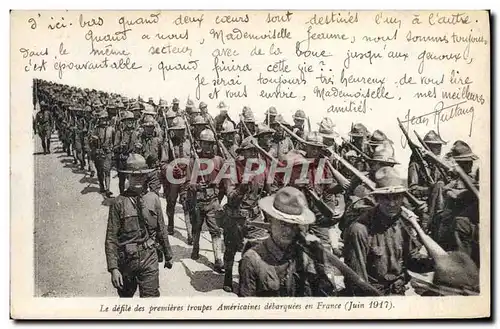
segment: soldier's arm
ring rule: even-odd
[[[118,269],[118,257],[119,259],[118,250],[118,235],[120,228],[120,217],[118,209],[118,205],[115,203],[109,207],[108,222],[105,243],[105,251],[107,263],[107,268],[110,273],[114,269]]]
[[[419,185],[419,166],[417,162],[410,162],[408,169],[408,186],[410,190],[410,191],[418,197],[422,196],[428,193],[428,187]]]
[[[171,247],[169,241],[168,237],[168,233],[166,229],[160,200],[158,196],[155,199],[155,210],[157,214],[158,221],[157,230],[157,235],[159,243],[162,247],[166,262],[167,261],[171,260],[173,256]]]
[[[239,273],[239,288],[238,297],[252,297],[256,296],[256,283],[257,279],[256,266],[254,259],[251,257],[251,253],[246,252],[243,256],[240,262]]]
[[[349,226],[345,232],[344,239],[344,263],[348,266],[361,277],[364,281],[368,282],[367,265],[368,241],[368,232],[366,226],[359,223],[355,222]],[[345,283],[349,286],[349,281]]]

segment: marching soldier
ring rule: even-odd
[[[289,152],[294,149],[294,144],[290,138],[281,127],[280,123],[287,127],[287,128],[291,129],[291,127],[284,119],[281,114],[278,114],[273,121],[270,126],[275,132],[273,136],[272,143],[270,150],[270,154],[274,157],[279,159],[285,155]]]
[[[211,130],[206,129],[201,132],[199,137],[200,149],[197,159],[191,158],[187,176],[189,180],[189,193],[193,193],[194,202],[196,206],[193,209],[191,218],[193,237],[193,246],[191,258],[195,260],[199,258],[199,245],[203,223],[205,222],[211,237],[214,255],[214,269],[216,272],[223,273],[224,269],[222,258],[222,249],[221,230],[216,221],[216,214],[222,210],[218,198],[219,182],[217,182],[218,175],[223,166],[224,161],[221,157],[214,154],[215,136]],[[207,168],[211,171],[208,173],[203,173]],[[208,166],[209,162],[213,166]]]
[[[42,143],[43,150],[44,154],[50,154],[50,140],[53,128],[54,123],[53,122],[53,115],[49,110],[49,106],[46,102],[42,100],[40,104],[41,111],[38,112],[35,118],[35,132],[40,136]]]
[[[200,113],[203,117],[204,116],[208,114],[208,108],[206,103],[202,101],[201,103],[200,101],[199,107]]]
[[[159,195],[161,187],[160,173],[157,169],[159,166],[159,162],[162,158],[162,153],[163,147],[160,138],[155,136],[156,121],[151,117],[149,116],[145,118],[142,124],[143,131],[139,135],[135,147],[135,151],[140,154],[145,158],[149,168],[154,169],[148,175],[146,184],[148,185],[149,189]]]
[[[109,125],[108,117],[108,113],[104,110],[99,113],[97,126],[95,129],[91,138],[91,146],[93,150],[94,160],[100,187],[100,193],[105,193],[107,197],[111,197],[112,193],[110,190],[110,174],[114,141],[115,131],[113,127]]]
[[[299,109],[296,112],[293,116],[294,126],[292,127],[292,131],[297,135],[302,138],[304,137],[304,124],[306,119],[307,119],[305,114],[304,111]]]
[[[236,158],[237,154],[236,151],[238,147],[237,143],[236,142],[236,135],[237,131],[236,131],[234,123],[228,120],[224,121],[224,122],[220,131],[220,135],[222,143],[226,149],[229,153],[227,156],[231,158]]]
[[[169,133],[171,133],[171,138],[173,150],[167,148],[168,160],[168,165],[162,166],[162,181],[163,181],[166,200],[166,212],[168,219],[168,234],[174,235],[174,220],[175,206],[179,196],[179,202],[183,207],[185,223],[187,232],[188,246],[193,244],[192,238],[191,213],[190,205],[187,200],[187,182],[177,182],[186,177],[187,163],[178,161],[181,159],[185,160],[190,158],[191,152],[191,145],[185,134],[185,123],[181,117],[176,117],[169,129]]]
[[[391,167],[382,167],[375,173],[376,188],[372,193],[377,205],[363,212],[347,229],[344,235],[344,255],[345,263],[365,281],[370,283],[384,295],[405,295],[405,286],[408,281],[406,269],[412,269],[419,272],[429,272],[432,268],[432,260],[417,253],[421,246],[416,244],[404,227],[401,207],[405,198],[404,193],[406,189],[396,170]],[[353,282],[346,280],[346,288],[350,296],[358,296],[362,295]]]
[[[266,125],[270,127],[272,127],[273,123],[274,123],[276,118],[278,114],[276,108],[273,106],[272,106],[265,112],[266,117],[264,121],[264,125]]]
[[[479,206],[477,197],[469,190],[463,180],[459,176],[449,182],[443,189],[445,208],[442,212],[438,214],[437,223],[438,227],[436,235],[436,241],[447,251],[460,251],[465,253],[470,256],[479,268]],[[448,155],[466,175],[466,177],[473,185],[477,189],[479,189],[478,178],[479,173],[473,171],[474,161],[478,160],[478,156],[473,153],[469,145],[463,141],[457,140],[453,145]]]
[[[307,208],[307,202],[303,193],[292,187],[285,187],[273,195],[264,198],[259,201],[259,206],[270,220],[270,236],[247,251],[243,254],[239,269],[240,279],[238,297],[288,297],[323,296],[327,286],[330,293],[334,288],[328,278],[323,264],[311,258],[297,242],[302,240],[309,241],[312,246],[318,243],[317,237],[305,234],[307,226],[315,222],[315,214]],[[322,252],[316,245],[315,252],[321,254],[318,258],[322,257]]]
[[[239,122],[237,127],[240,132],[240,136],[243,136],[240,138],[245,138],[249,136],[247,130],[246,132],[245,126],[249,131],[251,136],[255,135],[256,129],[256,123],[254,115],[251,109],[250,108],[245,106]]]
[[[255,146],[253,137],[246,137],[237,150],[238,156],[235,160],[237,178],[236,182],[232,181],[227,184],[227,195],[228,199],[227,203],[224,207],[224,221],[223,226],[225,251],[224,252],[224,263],[225,273],[223,289],[227,292],[233,292],[233,283],[232,285],[234,257],[237,251],[242,249],[245,241],[250,245],[256,241],[267,238],[268,234],[266,230],[251,224],[254,222],[262,222],[263,218],[258,205],[258,200],[269,193],[269,187],[266,183],[266,171],[257,171],[263,163]]]
[[[109,209],[108,223],[106,235],[105,250],[108,270],[111,274],[111,280],[120,297],[133,297],[139,286],[140,297],[159,297],[159,272],[157,247],[163,254],[165,259],[164,268],[172,269],[172,253],[165,227],[159,196],[144,189],[147,174],[153,170],[147,166],[144,157],[137,154],[132,154],[128,157],[125,169],[120,169],[120,172],[129,175],[129,188],[118,196]]]
[[[257,127],[257,131],[254,135],[254,137],[258,139],[257,140],[258,144],[267,152],[269,152],[272,146],[272,140],[275,133],[275,131],[268,126],[263,124],[259,124]]]
[[[366,127],[361,123],[353,124],[349,133],[350,139],[350,143],[355,147],[362,152],[366,154],[368,153],[368,147],[366,141],[367,137],[369,133]],[[362,172],[366,172],[369,170],[369,166],[366,160],[362,155],[357,153],[350,145],[343,145],[342,156],[347,160],[357,169]],[[351,178],[352,174],[348,171],[341,171],[347,178]]]
[[[118,172],[119,184],[119,189],[122,194],[125,190],[125,183],[127,174],[120,171],[125,169],[126,163],[129,156],[134,151],[135,143],[137,142],[138,136],[137,132],[135,130],[135,121],[133,113],[129,111],[125,111],[121,117],[122,129],[118,130],[116,134],[115,142],[114,147],[116,163],[116,168]]]
[[[338,152],[339,146],[339,145],[336,140],[339,138],[339,134],[335,131],[335,125],[331,119],[327,117],[326,117],[319,123],[319,127],[318,132],[323,138],[323,144],[328,148],[334,151],[334,152]]]
[[[202,115],[198,114],[194,116],[191,122],[192,128],[193,126],[192,132],[194,140],[198,140],[202,131],[206,129],[207,129],[207,121]]]
[[[179,111],[179,99],[175,98],[172,101],[172,108],[171,108],[174,112],[178,113]]]

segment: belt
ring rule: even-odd
[[[151,249],[151,248],[156,246],[156,241],[151,238],[148,239],[148,240],[141,242],[137,242],[127,243],[121,246],[121,248],[125,249],[126,247],[126,245],[137,245],[138,248],[145,249]]]
[[[240,208],[236,208],[226,207],[226,211],[229,216],[234,217],[254,218],[260,215],[260,209],[257,205],[257,207],[251,208],[242,209]]]

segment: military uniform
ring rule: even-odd
[[[110,126],[106,123],[100,123],[95,129],[93,133],[91,146],[93,150],[94,161],[100,186],[101,193],[105,191],[108,196],[112,194],[109,189],[110,187],[110,172],[112,164],[112,156],[115,132],[113,127]],[[107,119],[107,113],[101,112],[99,119]]]
[[[128,190],[116,198],[115,202],[110,206],[106,236],[105,248],[108,271],[119,270],[123,278],[123,287],[117,289],[120,297],[133,297],[139,286],[140,297],[159,297],[159,272],[157,246],[165,256],[165,267],[171,267],[172,253],[164,223],[160,200],[155,193],[138,194]],[[147,172],[147,166],[143,157],[134,155],[129,158],[129,164],[135,161],[141,163],[140,169],[137,165],[135,170],[130,170],[132,166],[128,165],[125,173]]]
[[[116,169],[118,170],[119,186],[120,193],[124,193],[125,189],[126,174],[119,171],[125,169],[126,163],[128,157],[133,151],[138,138],[138,134],[133,127],[126,126],[119,130],[116,134],[114,148],[116,164]],[[124,122],[127,120],[134,120],[134,116],[130,111],[126,111],[122,117],[120,121]]]
[[[431,271],[433,262],[426,257],[418,254],[421,245],[416,243],[403,224],[402,214],[391,218],[384,214],[378,205],[363,212],[347,229],[344,235],[344,255],[345,263],[365,281],[370,283],[384,295],[405,295],[405,286],[408,281],[406,269],[422,272]],[[377,173],[377,188],[373,193],[381,195],[403,194],[406,189],[402,186],[402,182],[393,168],[389,167],[383,167]],[[346,280],[346,288],[350,296],[358,296],[363,295],[353,282]]]
[[[244,239],[254,241],[268,237],[266,230],[252,225],[252,221],[260,222],[264,219],[258,206],[258,200],[269,193],[269,187],[266,183],[267,169],[262,173],[249,178],[247,182],[243,182],[243,176],[248,159],[244,158],[240,155],[235,161],[238,182],[231,181],[227,187],[227,193],[228,201],[224,208],[224,246],[225,244],[224,259],[225,274],[224,283],[224,290],[228,291],[232,291],[232,278],[234,259],[237,251],[243,248]],[[255,148],[250,139],[253,137],[249,137],[243,140],[238,150],[238,154],[245,150]]]
[[[42,101],[40,105],[42,111],[38,112],[35,118],[35,125],[37,134],[41,137],[42,144],[44,154],[50,153],[50,140],[53,127],[53,117],[51,112],[50,112],[46,103]]]
[[[296,243],[297,239],[290,235],[302,234],[299,228],[314,222],[314,215],[309,209],[305,208],[305,197],[301,192],[291,187],[285,187],[273,195],[259,201],[259,205],[264,212],[270,216],[272,226],[274,221],[282,222],[289,227],[297,225],[296,229],[292,230],[288,229],[286,238],[292,242],[285,247],[280,246],[283,236],[270,237],[254,246],[243,254],[239,267],[240,278],[238,296],[243,297],[293,297],[316,296],[330,296],[334,294],[335,288],[329,280],[322,262],[321,248],[319,251],[319,257],[313,259]],[[313,253],[318,255],[318,250]]]

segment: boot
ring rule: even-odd
[[[221,237],[212,237],[212,243],[214,255],[214,270],[219,273],[224,273],[224,264],[222,260],[222,241]]]
[[[106,195],[107,197],[111,197],[113,194],[110,190],[110,176],[108,175],[106,175],[105,179],[105,183]]]
[[[224,264],[225,270],[224,277],[223,290],[230,293],[231,292],[233,292],[233,266],[233,262],[225,262]]]
[[[185,222],[187,234],[187,244],[189,245],[193,245],[192,226],[191,220],[189,214],[190,213],[185,213]]]

